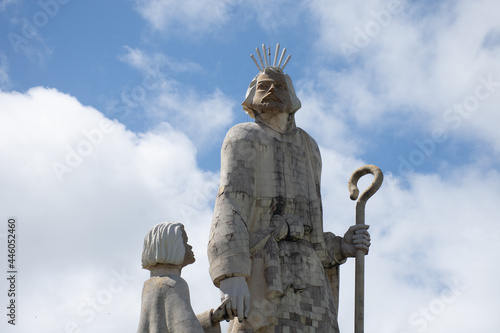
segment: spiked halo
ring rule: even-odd
[[[261,73],[268,67],[277,67],[283,70],[289,61],[292,55],[288,55],[282,67],[281,65],[286,53],[286,48],[283,49],[281,56],[277,65],[277,59],[280,47],[280,43],[277,43],[275,52],[274,61],[271,66],[271,52],[270,47],[266,48],[265,44],[262,45],[263,56],[258,48],[256,48],[256,52],[258,57],[260,61],[260,66],[253,54],[250,55],[255,64]]]

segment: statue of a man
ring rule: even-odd
[[[276,62],[272,66],[262,63],[261,72],[251,81],[243,106],[244,110],[255,119],[255,123],[240,123],[229,130],[222,146],[220,187],[217,195],[208,248],[211,277],[214,283],[230,301],[226,306],[227,314],[232,319],[228,332],[284,332],[286,327],[295,332],[313,332],[330,333],[339,331],[337,320],[338,292],[338,266],[345,262],[346,258],[355,256],[356,248],[368,252],[370,240],[366,225],[351,226],[342,238],[323,230],[323,223],[320,187],[321,159],[317,144],[306,132],[295,125],[294,115],[301,105],[290,78]]]

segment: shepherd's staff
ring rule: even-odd
[[[349,180],[348,187],[350,194],[350,199],[355,200],[358,198],[359,192],[357,185],[358,180],[363,176],[369,173],[374,175],[374,179],[372,183],[360,196],[356,204],[356,225],[365,225],[365,206],[367,201],[380,187],[383,181],[383,173],[379,168],[373,165],[367,165],[357,169],[351,176]],[[355,283],[355,333],[364,333],[364,254],[363,250],[357,249],[356,254]]]

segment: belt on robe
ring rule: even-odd
[[[269,300],[274,298],[283,296],[287,291],[291,289],[295,292],[299,292],[305,289],[306,285],[301,272],[294,268],[301,266],[301,261],[298,243],[305,241],[309,244],[307,235],[311,232],[311,227],[305,224],[302,219],[294,215],[286,214],[281,215],[274,215],[271,220],[271,226],[256,231],[253,235],[253,241],[250,247],[250,253],[254,254],[260,251],[264,260],[264,273],[267,287],[266,296]],[[284,240],[289,242],[282,242]]]

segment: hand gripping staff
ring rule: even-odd
[[[353,200],[359,199],[356,204],[356,225],[361,224],[361,225],[365,224],[365,206],[367,201],[380,187],[383,181],[383,173],[379,168],[373,165],[367,165],[357,169],[351,176],[348,183],[348,187],[350,194],[350,198]],[[362,250],[356,250],[356,257],[355,280],[355,333],[364,333],[364,265],[364,254]],[[364,191],[358,199],[359,192],[357,185],[358,180],[363,176],[370,173],[374,175],[374,179],[370,186]]]

